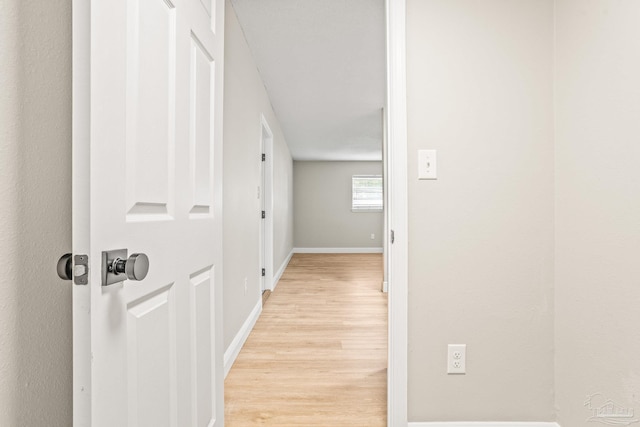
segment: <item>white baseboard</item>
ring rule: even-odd
[[[280,279],[292,257],[294,253],[294,249],[293,248],[278,270],[274,276],[271,283],[271,291],[274,291]]]
[[[410,422],[407,427],[560,427],[560,425],[554,422]]]
[[[383,248],[381,247],[350,248],[346,248],[342,247],[343,248],[294,248],[293,251],[295,253],[383,253]]]
[[[260,297],[257,303],[227,349],[224,354],[224,371],[225,379],[228,374],[235,361],[254,326],[262,311],[262,298]]]

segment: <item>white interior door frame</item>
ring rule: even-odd
[[[408,423],[407,398],[408,312],[408,206],[407,183],[407,123],[406,98],[406,0],[386,0],[387,50],[387,103],[386,108],[388,132],[388,169],[389,207],[388,230],[394,235],[393,243],[389,245],[388,332],[388,427],[406,427]]]
[[[388,140],[387,117],[385,109],[383,107],[381,111],[382,121],[382,128],[383,142],[382,146],[383,172],[383,271],[382,292],[388,292],[389,257],[389,205],[389,195],[388,178],[389,174],[388,163]]]
[[[89,199],[90,189],[89,182],[85,179],[79,179],[89,176],[90,102],[90,86],[91,16],[90,1],[73,0],[72,7],[72,69],[73,73],[72,86],[72,133],[73,137],[72,158],[84,160],[74,162],[72,170],[72,193],[73,229],[89,227],[90,210],[88,204],[81,201]],[[91,318],[89,314],[91,309],[90,286],[73,286],[73,319],[83,319],[83,322],[73,322],[73,426],[83,427],[91,425],[91,389],[91,342],[86,338],[91,336]],[[81,254],[88,254],[90,250],[90,240],[88,234],[72,233],[73,249]]]
[[[269,290],[273,291],[273,278],[274,274],[273,259],[273,234],[274,220],[273,207],[273,134],[263,113],[261,114],[260,123],[260,139],[261,149],[266,158],[262,164],[261,201],[262,209],[266,211],[266,218],[261,222],[260,245],[261,257],[260,259],[262,267],[266,269],[266,274],[263,279],[263,290]]]

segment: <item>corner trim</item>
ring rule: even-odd
[[[290,261],[294,253],[294,249],[292,249],[272,279],[270,290],[274,291],[279,281]]]
[[[551,422],[410,422],[407,427],[560,427],[559,423]]]
[[[292,253],[383,253],[383,248],[381,247],[350,248],[341,247],[343,248],[294,248]]]
[[[260,297],[255,306],[234,338],[224,354],[224,376],[226,377],[231,369],[249,335],[260,315],[262,310],[262,300]]]

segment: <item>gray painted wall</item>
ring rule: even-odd
[[[273,160],[273,220],[274,224],[273,249],[273,265],[270,273],[276,274],[284,265],[293,249],[294,243],[294,222],[293,161],[279,124],[277,118],[271,113],[269,124],[274,135]]]
[[[409,248],[409,416],[411,421],[554,421],[554,407],[553,310],[553,208],[553,0],[407,0],[407,41]],[[417,149],[438,149],[438,181],[417,181]],[[454,377],[445,373],[448,343],[467,343],[467,375]]]
[[[633,0],[610,1],[594,0],[557,0],[556,5],[556,287],[556,391],[559,421],[563,427],[585,426],[592,411],[582,405],[590,394],[603,393],[592,401],[596,408],[608,398],[625,408],[635,408],[636,418],[640,409],[640,304],[640,25],[640,2]]]
[[[274,199],[274,265],[270,271],[276,271],[287,258],[293,247],[292,161],[278,121],[272,109],[261,79],[243,35],[232,6],[228,1],[226,7],[225,34],[224,133],[224,264],[224,344],[227,348],[261,297],[259,251],[260,201],[256,193],[261,181],[261,113],[265,117],[274,135],[273,141]],[[248,287],[245,295],[244,282],[246,277]]]
[[[58,279],[55,268],[57,257],[71,250],[71,0],[2,0],[0,7],[0,169],[0,257],[3,266],[0,278],[0,426],[70,426],[72,422],[72,356],[71,283]]]
[[[382,212],[351,212],[351,183],[352,175],[367,174],[382,174],[382,162],[343,162],[321,161],[294,161],[294,232],[296,248],[382,248],[383,218]],[[374,239],[369,238],[371,234],[375,235]]]

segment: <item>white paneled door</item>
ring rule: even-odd
[[[113,427],[223,426],[222,303],[222,93],[224,0],[73,0],[73,186],[73,242],[76,282],[81,282],[84,270],[77,255],[88,255],[88,284],[74,283],[74,426]],[[149,256],[149,274],[142,280],[130,280],[125,272],[116,276],[117,282],[103,287],[103,252],[120,249]]]

